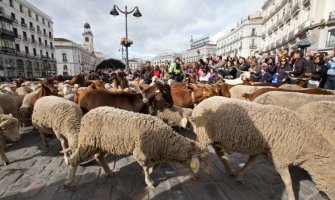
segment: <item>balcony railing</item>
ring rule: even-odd
[[[303,5],[306,6],[310,5],[310,0],[303,0]]]
[[[30,30],[33,32],[35,32],[35,28],[34,27],[30,27]]]
[[[329,21],[334,20],[335,20],[335,11],[333,11],[329,13]]]
[[[12,19],[13,23],[14,24],[18,24],[18,20],[16,19]]]
[[[23,38],[23,41],[26,42],[30,42],[30,39],[28,38]]]
[[[299,5],[300,4],[296,3],[292,6],[291,11],[291,12],[293,16],[298,9],[299,11]]]
[[[48,36],[47,33],[43,33],[43,35],[47,37]]]
[[[252,49],[256,49],[258,47],[254,44],[252,44],[248,46],[250,47],[248,48]]]
[[[16,40],[20,41],[22,37],[21,35],[17,35],[15,36]]]
[[[285,17],[283,17],[285,22],[289,21],[291,18],[291,12],[287,12],[284,16]]]
[[[14,32],[3,28],[0,28],[0,33],[4,34],[11,37],[15,37],[15,36]]]
[[[286,43],[287,41],[287,35],[286,35],[282,37],[282,43]]]
[[[292,39],[294,36],[294,30],[293,30],[289,32],[289,39]]]
[[[9,53],[13,53],[14,54],[15,53],[15,49],[7,47],[0,47],[0,51]]]
[[[23,23],[21,23],[22,27],[27,28],[27,24]]]
[[[277,39],[279,40],[276,40],[276,44],[277,46],[281,45],[282,41],[281,43],[281,39]]]
[[[37,33],[40,34],[42,34],[41,30],[38,30],[37,28]]]

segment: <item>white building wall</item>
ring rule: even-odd
[[[300,40],[307,40],[311,42],[311,46],[308,48],[318,51],[323,51],[329,49],[327,46],[329,31],[334,28],[334,20],[329,19],[329,13],[335,10],[335,1],[331,0],[276,0],[267,0],[262,8],[264,17],[263,26],[263,33],[265,36],[263,42],[262,41],[263,46],[262,50],[265,51],[296,47]]]
[[[255,50],[261,48],[262,41],[261,36],[262,38],[262,29],[263,31],[262,22],[262,12],[255,12],[246,19],[243,20],[241,24],[240,24],[234,29],[233,29],[228,33],[222,37],[218,39],[217,44],[217,48],[216,55],[220,55],[224,57],[229,55],[233,56],[236,52],[238,56],[246,57],[250,55],[250,50]]]
[[[25,0],[13,0],[11,5],[9,0],[1,0],[0,5],[3,9],[5,14],[11,16],[13,23],[13,31],[15,34],[15,41],[16,47],[15,55],[2,55],[4,60],[13,60],[11,68],[15,76],[23,73],[18,73],[17,63],[18,59],[23,61],[25,70],[23,74],[25,77],[38,76],[45,76],[47,73],[52,74],[56,72],[54,70],[56,66],[54,55],[53,26],[52,18]],[[26,68],[26,63],[32,62],[32,71]],[[39,43],[39,38],[41,38],[41,43]],[[35,37],[33,42],[32,35]],[[34,49],[36,50],[36,54],[34,54]],[[25,32],[26,37],[23,36]],[[28,50],[26,53],[26,46]],[[42,51],[42,54],[39,52]]]

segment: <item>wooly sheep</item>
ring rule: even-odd
[[[297,93],[279,92],[275,91],[273,92],[269,92],[261,95],[254,99],[253,102],[259,103],[265,105],[274,105],[278,106],[292,110],[296,110],[297,109],[303,105],[313,102],[320,101],[335,101],[335,95],[311,95],[307,94]]]
[[[243,95],[246,93],[250,94],[261,88],[274,88],[270,86],[259,86],[241,85],[237,85],[228,90],[230,91],[231,98],[236,99],[240,99],[247,100]]]
[[[5,154],[4,149],[5,151],[6,145],[4,138],[5,136],[7,137],[14,142],[16,142],[20,140],[20,136],[18,126],[18,120],[15,118],[10,114],[6,115],[4,114],[0,114],[0,154],[5,166],[10,163],[9,162],[9,161]]]
[[[282,89],[293,90],[299,90],[304,88],[300,86],[295,84],[284,84],[278,87],[278,88]]]
[[[30,93],[24,96],[22,104],[19,110],[19,117],[21,126],[25,127],[31,125],[31,117],[33,108],[32,104],[32,100],[35,95],[40,91],[38,90],[35,91]]]
[[[103,168],[107,175],[112,175],[113,173],[104,159],[104,154],[109,153],[116,155],[132,155],[143,168],[145,176],[145,182],[149,188],[153,188],[154,184],[149,175],[149,165],[153,162],[159,162],[165,160],[179,162],[186,165],[190,163],[191,175],[194,177],[200,166],[199,159],[208,165],[208,152],[206,148],[189,139],[179,135],[170,127],[160,120],[152,116],[109,107],[99,107],[91,110],[82,118],[78,142],[78,147],[71,156],[69,160],[71,168],[69,176],[64,185],[69,187],[74,180],[77,165],[82,162],[86,161],[94,157]]]
[[[0,94],[0,107],[2,107],[4,114],[11,114],[15,117],[18,118],[17,109],[17,105],[16,101],[11,95],[5,94]]]
[[[32,118],[33,127],[37,128],[43,140],[44,145],[48,147],[48,143],[46,139],[46,134],[52,134],[54,133],[61,143],[63,150],[67,149],[69,147],[74,150],[77,146],[77,140],[80,127],[80,121],[83,115],[83,114],[79,106],[73,102],[67,100],[60,97],[52,96],[43,97],[36,101],[33,111]],[[65,162],[67,163],[67,153],[64,154]]]
[[[33,90],[27,86],[22,86],[18,88],[15,90],[15,92],[16,94],[21,95],[23,96],[28,94],[32,92],[33,92]]]
[[[157,117],[167,124],[172,127],[178,127],[187,128],[188,120],[188,119],[191,115],[193,110],[189,108],[183,108],[175,106],[171,107],[172,108],[167,108],[163,105],[159,105],[163,103],[156,103],[156,110],[157,110],[153,115]]]
[[[304,105],[297,109],[297,113],[298,112],[300,117],[306,121],[307,123],[311,123],[320,134],[330,143],[335,147],[335,102],[325,101],[317,101],[319,102],[314,102]]]
[[[266,106],[250,102],[220,97],[213,97],[203,101],[199,105],[194,108],[191,121],[194,126],[198,141],[203,144],[208,145],[212,144],[217,152],[223,152],[224,150],[244,153],[250,155],[249,160],[237,175],[237,181],[244,183],[243,174],[248,166],[254,161],[259,154],[266,153],[283,180],[287,191],[289,199],[294,199],[293,189],[288,167],[290,165],[296,165],[301,167],[308,171],[319,189],[323,191],[331,198],[335,198],[335,173],[333,169],[335,162],[335,148],[325,139],[311,126],[300,119],[297,112],[271,105]],[[223,156],[222,160],[225,166],[229,166],[226,159]],[[228,172],[231,169],[227,168]]]

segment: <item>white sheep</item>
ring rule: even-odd
[[[19,95],[22,95],[23,96],[28,94],[32,92],[33,92],[33,90],[27,86],[22,86],[17,88],[16,87],[15,93]]]
[[[17,105],[16,101],[11,95],[5,94],[0,94],[0,107],[2,107],[4,114],[11,114],[15,117],[18,118],[17,109]]]
[[[21,126],[23,126],[25,127],[31,124],[31,117],[33,108],[32,103],[32,98],[40,91],[38,90],[35,91],[30,93],[24,96],[22,104],[19,110],[19,114],[18,114],[20,121]]]
[[[158,103],[155,105],[157,106],[156,111],[157,112],[152,114],[157,117],[167,124],[172,127],[178,127],[187,128],[188,120],[188,119],[191,115],[193,110],[189,108],[183,108],[175,106],[171,107],[172,108],[167,108],[163,105],[157,105]]]
[[[335,102],[325,101],[317,101],[319,102],[314,102],[304,105],[297,109],[297,113],[298,112],[300,117],[308,123],[311,123],[315,128],[325,139],[335,147]]]
[[[304,88],[300,86],[295,84],[284,84],[278,87],[278,88],[282,89],[293,90],[299,90]]]
[[[288,166],[292,165],[296,165],[301,167],[308,171],[319,189],[323,191],[331,198],[335,198],[335,173],[333,169],[335,165],[335,148],[325,139],[311,126],[300,119],[297,112],[275,106],[267,105],[267,106],[245,101],[225,98],[223,97],[213,97],[203,101],[194,108],[191,120],[199,142],[205,145],[212,144],[217,152],[228,151],[238,152],[250,155],[248,162],[238,173],[237,180],[243,183],[243,174],[248,166],[254,161],[259,154],[266,153],[283,180],[288,194],[289,199],[294,199],[294,195],[290,176]],[[229,166],[226,159],[222,158],[224,164]]]
[[[32,117],[32,122],[34,127],[37,128],[43,140],[44,145],[48,147],[48,143],[46,139],[46,134],[52,134],[54,133],[61,143],[63,150],[69,147],[74,150],[77,146],[77,140],[80,127],[80,121],[83,115],[83,114],[79,106],[73,102],[67,100],[60,97],[52,96],[47,96],[41,98],[37,100],[34,106]],[[67,153],[64,154],[65,161],[67,164]]]
[[[5,151],[6,146],[5,142],[4,137],[5,136],[12,140],[14,142],[16,142],[20,140],[20,136],[18,126],[18,120],[15,118],[10,114],[6,115],[7,114],[0,114],[0,154],[5,166],[10,163],[9,162],[9,161],[5,154],[4,149]]]
[[[132,155],[143,168],[145,176],[145,181],[148,187],[152,188],[155,185],[149,176],[149,166],[152,161],[157,162],[165,160],[179,162],[183,164],[187,164],[191,162],[191,174],[193,177],[199,168],[199,162],[198,158],[208,164],[208,153],[206,148],[189,139],[183,137],[176,133],[170,127],[160,120],[152,116],[109,107],[98,107],[90,111],[82,118],[79,136],[78,147],[71,156],[69,160],[71,168],[69,176],[65,183],[65,186],[70,186],[74,179],[76,169],[78,164],[94,157],[103,168],[107,175],[112,175],[113,173],[104,159],[104,154],[109,153],[116,155]]]
[[[313,95],[300,93],[272,91],[263,94],[254,99],[253,102],[259,103],[265,105],[274,105],[290,109],[291,110],[295,110],[302,106],[303,105],[313,102],[320,101],[335,101],[335,95]]]
[[[255,92],[257,90],[261,88],[274,88],[270,86],[260,86],[242,85],[237,85],[228,90],[230,91],[231,98],[236,99],[240,99],[247,100],[243,95],[246,93],[250,94]]]

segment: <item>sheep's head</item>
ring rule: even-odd
[[[20,136],[18,126],[18,120],[15,118],[10,114],[8,115],[1,115],[0,118],[0,129],[4,136],[8,137],[10,139],[14,142],[16,142],[20,140]]]
[[[203,169],[206,173],[210,173],[212,167],[211,163],[209,159],[209,153],[207,148],[199,143],[192,141],[193,145],[193,151],[191,154],[191,158],[189,162],[189,167],[192,173],[191,172],[191,176],[193,176],[201,169]]]

